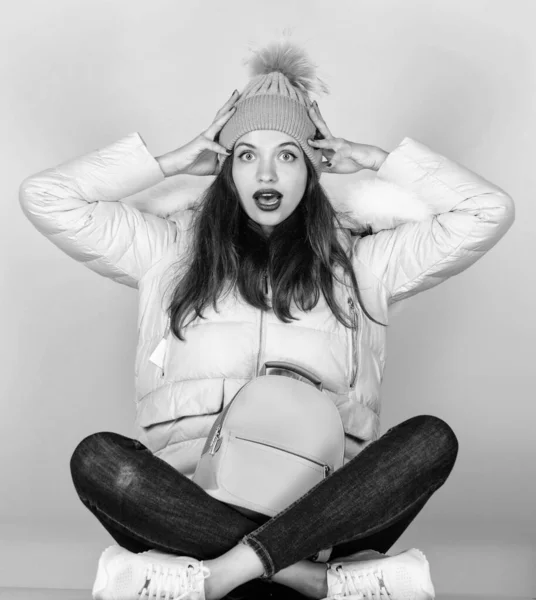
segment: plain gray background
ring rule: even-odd
[[[136,291],[104,279],[62,253],[26,220],[18,204],[18,187],[25,177],[138,131],[155,157],[183,145],[207,128],[235,88],[242,89],[249,78],[241,61],[249,56],[248,45],[263,46],[287,27],[319,67],[318,74],[330,87],[332,94],[316,98],[333,135],[391,150],[407,135],[495,182],[515,199],[517,221],[496,247],[465,272],[409,300],[392,320],[383,390],[382,431],[416,414],[433,414],[447,421],[459,437],[460,451],[453,473],[389,553],[418,546],[429,559],[437,592],[536,595],[536,486],[534,306],[535,131],[536,4],[526,1],[443,0],[377,1],[175,1],[94,0],[87,2],[22,0],[3,13],[0,110],[4,113],[2,155],[3,217],[0,221],[2,283],[1,312],[0,556],[3,566],[0,585],[88,588],[92,585],[99,553],[113,541],[80,502],[70,480],[69,459],[79,440],[92,433],[111,430],[130,436],[134,414],[134,364],[137,300]],[[209,179],[182,177],[136,198],[140,206],[179,185],[208,186]],[[323,175],[322,184],[334,187],[343,175]]]

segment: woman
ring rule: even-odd
[[[311,598],[379,597],[427,599],[435,597],[428,564],[422,552],[413,548],[392,557],[385,554],[450,474],[458,452],[457,436],[443,420],[429,415],[415,416],[379,436],[380,388],[385,360],[385,341],[388,310],[393,304],[436,285],[467,268],[499,241],[514,221],[514,201],[499,187],[408,137],[390,154],[379,148],[333,137],[309,93],[314,90],[314,70],[301,50],[289,44],[275,45],[260,51],[251,66],[252,79],[241,94],[234,93],[205,132],[183,147],[154,159],[137,132],[110,145],[27,178],[21,186],[21,205],[27,217],[57,246],[98,273],[139,290],[138,344],[135,367],[138,440],[107,431],[88,436],[78,445],[71,459],[72,480],[81,499],[117,542],[101,555],[92,597],[115,600],[144,597],[217,599],[247,588],[246,583],[258,578],[281,584]],[[257,522],[213,498],[191,480],[212,423],[236,393],[269,360],[287,360],[317,373],[340,412],[346,436],[345,464],[276,517]],[[349,216],[354,225],[345,227],[318,180],[322,172],[353,173],[367,168],[426,207],[426,215],[370,232],[357,210]],[[195,210],[180,210],[166,219],[137,210],[120,200],[177,174],[217,175]],[[326,566],[319,551],[334,548]]]

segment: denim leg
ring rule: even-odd
[[[89,436],[80,442],[71,457],[70,466],[74,486],[81,500],[120,545],[136,553],[151,549],[173,554],[190,556],[199,560],[214,559],[234,547],[243,536],[257,528],[259,524],[227,505],[211,497],[200,487],[163,460],[155,456],[148,448],[138,441],[113,432],[101,432]]]
[[[393,427],[345,465],[313,488],[286,509],[241,539],[241,543],[247,544],[257,553],[265,568],[265,577],[270,577],[280,570],[312,555],[322,549],[362,539],[369,549],[371,537],[390,528],[390,533],[379,538],[385,552],[398,538],[431,496],[447,479],[454,465],[458,451],[458,441],[452,429],[441,419],[428,415],[419,415]]]
[[[416,503],[410,510],[402,514],[393,522],[388,526],[370,535],[356,539],[340,544],[334,545],[329,561],[334,562],[339,558],[345,557],[361,551],[371,549],[386,554],[388,551],[401,536],[422,509],[430,497],[426,495],[421,501]]]

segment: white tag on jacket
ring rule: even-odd
[[[167,340],[164,336],[148,360],[157,366],[162,369],[164,360],[167,342]]]

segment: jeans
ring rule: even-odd
[[[274,517],[267,517],[260,523],[208,495],[202,488],[154,454],[139,441],[111,432],[94,433],[81,441],[71,457],[70,466],[74,486],[82,502],[96,517],[119,545],[135,553],[151,549],[201,560],[214,559],[240,543],[249,545],[257,554],[264,568],[263,580],[296,562],[312,557],[321,549],[334,547],[329,561],[366,549],[373,549],[385,554],[407,528],[432,495],[447,479],[454,465],[458,451],[458,441],[452,429],[441,419],[428,415],[419,415],[402,422],[368,445],[354,458]]]

